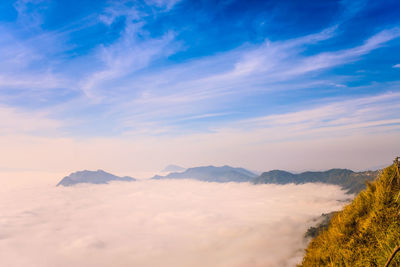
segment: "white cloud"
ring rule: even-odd
[[[394,67],[392,68],[400,68],[400,64],[396,64],[392,66]]]
[[[0,209],[2,213],[0,233],[0,255],[3,264],[10,267],[23,266],[83,266],[87,267],[116,266],[213,266],[217,267],[260,266],[292,266],[300,261],[305,244],[303,236],[312,219],[324,212],[340,209],[343,203],[339,201],[349,197],[336,187],[316,184],[277,186],[279,185],[222,184],[191,181],[143,181],[131,183],[114,183],[107,185],[86,185],[69,188],[60,188],[53,185],[27,185],[9,190],[0,189]]]

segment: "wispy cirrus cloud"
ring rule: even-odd
[[[124,99],[118,102],[121,110],[128,110],[130,106],[135,106],[133,110],[121,113],[121,122],[126,126],[139,125],[144,121],[148,124],[153,121],[156,126],[160,122],[173,121],[177,116],[183,118],[195,117],[209,110],[217,111],[220,104],[228,100],[234,101],[243,96],[255,95],[264,92],[271,94],[275,92],[289,91],[308,87],[346,87],[336,82],[317,79],[313,81],[316,73],[345,64],[356,61],[362,56],[380,47],[386,43],[400,36],[400,32],[398,28],[382,31],[369,38],[360,45],[348,49],[332,52],[323,52],[309,56],[303,56],[302,53],[309,45],[317,43],[333,37],[335,33],[335,28],[325,30],[320,33],[282,42],[267,42],[257,47],[243,48],[224,54],[174,66],[163,71],[127,78],[126,82],[119,85],[124,91]],[[304,77],[309,80],[304,84]],[[130,97],[130,92],[135,92]]]
[[[123,2],[113,1],[97,16],[98,20],[85,25],[71,25],[62,30],[47,31],[41,28],[41,15],[40,11],[47,2],[43,1],[19,0],[14,5],[20,17],[26,21],[22,23],[35,27],[35,34],[23,38],[19,33],[0,24],[3,30],[0,34],[2,38],[0,45],[0,71],[0,87],[7,91],[13,88],[24,90],[31,95],[32,90],[36,90],[41,96],[50,90],[57,90],[61,88],[71,92],[82,91],[86,97],[99,99],[112,92],[109,88],[114,86],[111,82],[146,67],[154,60],[160,57],[165,57],[172,53],[176,50],[176,45],[172,44],[174,33],[169,31],[159,38],[142,38],[146,34],[142,28],[144,24],[143,17],[160,11],[153,10],[146,14],[139,10],[134,1],[127,1]],[[90,53],[77,58],[70,58],[65,55],[69,50],[74,49],[74,45],[67,43],[70,35],[99,23],[111,26],[114,20],[122,17],[126,22],[120,37],[114,42],[110,44],[99,43]],[[153,3],[147,3],[158,6],[164,10],[171,9],[176,1],[157,1]],[[28,21],[32,16],[37,23],[33,24]],[[85,62],[96,63],[88,68]]]
[[[272,138],[268,138],[268,134],[265,135],[265,141],[272,142],[279,140],[305,138],[322,138],[339,134],[345,135],[354,132],[375,133],[373,132],[385,131],[390,128],[393,130],[400,130],[400,116],[398,115],[400,111],[400,93],[396,92],[389,92],[381,95],[329,102],[326,102],[321,105],[316,107],[284,114],[279,114],[245,120],[237,123],[249,129],[259,129],[267,134],[270,130]]]
[[[100,21],[110,27],[119,17],[124,19],[125,25],[120,36],[116,41],[109,45],[99,45],[95,52],[94,58],[103,66],[87,75],[80,82],[80,87],[87,97],[94,99],[101,102],[101,98],[105,96],[113,96],[117,93],[119,85],[112,84],[118,79],[121,79],[149,66],[154,60],[167,57],[176,51],[179,45],[174,42],[174,33],[171,31],[158,38],[146,37],[147,33],[143,28],[145,24],[144,17],[151,16],[161,11],[153,10],[143,10],[142,6],[134,1],[113,1],[99,17]],[[156,6],[162,8],[162,11],[171,9],[177,1],[145,1],[150,6]]]
[[[143,41],[139,41],[136,36],[136,32],[140,25],[129,25],[125,30],[124,34],[118,42],[110,46],[101,46],[98,50],[97,56],[100,62],[104,64],[103,68],[90,74],[80,82],[83,92],[90,98],[100,98],[107,95],[112,95],[116,93],[116,90],[111,82],[116,79],[122,78],[139,70],[149,66],[150,62],[158,57],[162,57],[167,56],[165,52],[170,53],[175,50],[171,44],[173,37],[173,33],[168,33],[159,39],[154,39]]]

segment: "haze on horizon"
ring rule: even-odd
[[[186,0],[88,1],[5,0],[0,6],[0,172],[56,172],[65,174],[82,169],[103,169],[128,175],[159,170],[172,163],[187,167],[206,165],[233,165],[259,171],[282,169],[294,171],[327,169],[336,167],[360,170],[379,167],[395,157],[400,139],[400,52],[400,4],[397,0],[373,1],[362,0],[314,1],[192,1]]]

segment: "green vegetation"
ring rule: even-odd
[[[331,218],[337,213],[335,210],[334,212],[326,213],[327,214],[323,213],[318,219],[322,220],[315,226],[310,227],[305,234],[305,238],[314,238],[320,234],[323,231],[327,229],[330,223]],[[316,218],[315,222],[317,220]]]
[[[367,188],[358,194],[354,200],[341,211],[335,214],[331,220],[328,229],[323,231],[315,238],[310,242],[301,266],[384,266],[393,251],[400,243],[400,182],[399,163],[397,158],[394,164],[384,169],[375,181],[367,183]],[[393,260],[390,266],[400,266],[400,255],[396,255]]]
[[[340,186],[349,193],[357,193],[366,188],[366,181],[372,181],[378,176],[378,171],[373,171],[355,172],[351,170],[345,169],[331,169],[331,170],[319,172],[311,172],[311,171],[295,174],[288,172],[280,170],[274,170],[267,172],[265,172],[258,177],[253,180],[254,184],[284,184],[293,183],[297,184],[312,183],[318,183],[316,182],[331,184]]]

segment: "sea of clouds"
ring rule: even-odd
[[[307,244],[303,237],[308,227],[313,223],[313,219],[322,213],[340,209],[343,205],[343,201],[349,197],[337,187],[319,184],[292,185],[253,185],[245,183],[209,183],[190,180],[162,180],[160,181],[117,182],[106,185],[93,185],[85,184],[72,187],[56,187],[52,184],[42,184],[16,187],[0,190],[0,265],[11,267],[65,267],[69,266],[96,267],[110,266],[117,267],[197,266],[234,267],[283,266],[293,266],[301,261],[304,249]]]

